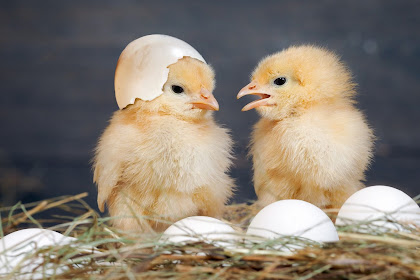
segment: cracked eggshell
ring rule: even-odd
[[[357,224],[360,226],[354,230],[363,232],[368,230],[373,225],[377,229],[382,231],[395,230],[405,230],[401,224],[414,224],[420,227],[420,209],[416,202],[403,192],[395,188],[381,185],[364,188],[358,191],[348,198],[341,208],[337,216],[336,225],[343,226]]]
[[[263,208],[254,218],[250,224],[247,231],[247,235],[263,237],[269,239],[275,239],[284,236],[292,236],[304,238],[317,242],[334,242],[339,240],[338,234],[332,221],[321,209],[305,201],[291,199],[289,200],[283,200],[275,202]]]
[[[136,97],[145,101],[151,101],[163,93],[162,88],[167,80],[169,71],[168,66],[169,66],[185,56],[194,58],[206,63],[203,57],[191,46],[182,40],[166,35],[153,34],[139,38],[128,44],[121,54],[118,61],[115,74],[115,93],[117,102],[120,109],[124,108],[130,104],[134,104]]]
[[[199,241],[212,243],[221,247],[227,247],[231,245],[236,241],[240,239],[239,238],[235,230],[228,224],[220,220],[211,217],[203,216],[193,216],[178,221],[169,227],[163,234],[161,238],[162,242],[180,243],[184,244]]]

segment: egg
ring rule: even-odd
[[[291,200],[283,200],[275,202],[265,207],[260,211],[256,215],[249,225],[247,232],[248,239],[252,240],[252,236],[257,236],[269,239],[275,239],[288,236],[298,237],[321,243],[324,242],[334,242],[339,240],[337,232],[330,218],[319,208],[305,201],[289,199]],[[288,245],[286,246],[274,244],[274,248],[281,250],[297,249],[302,247],[300,246]]]
[[[57,232],[51,230],[38,228],[31,228],[17,231],[9,234],[0,240],[0,277],[7,276],[13,279],[44,279],[45,277],[58,275],[67,271],[70,266],[79,268],[85,265],[91,265],[92,260],[88,257],[84,258],[78,258],[76,263],[69,259],[67,263],[55,264],[49,260],[55,258],[56,252],[48,250],[42,253],[38,251],[50,247],[60,247],[68,245],[74,248],[79,252],[88,254],[95,253],[100,253],[98,249],[91,246],[78,244],[76,238],[65,236]],[[110,262],[100,260],[95,262],[105,265],[112,265]]]
[[[186,56],[194,58],[206,63],[200,53],[187,43],[179,39],[167,35],[153,34],[144,36],[129,43],[120,55],[116,69],[114,82],[115,86],[115,94],[118,106],[121,110],[130,104],[134,104],[136,97],[145,101],[150,101],[161,95],[163,86],[167,80],[169,72],[168,66],[175,63],[180,59]]]
[[[198,241],[215,244],[213,245],[224,247],[232,245],[235,241],[240,240],[234,229],[229,225],[224,222],[214,218],[205,216],[194,216],[185,218],[171,225],[163,234],[161,238],[161,242],[167,242],[184,244],[189,243],[198,242]]]
[[[398,230],[404,230],[403,224],[410,224],[420,226],[420,209],[416,202],[403,192],[395,188],[381,185],[364,188],[358,191],[348,198],[339,211],[336,222],[337,226],[353,225],[357,225],[354,231],[367,232],[372,229],[381,231]]]
[[[42,279],[44,274],[47,276],[61,273],[68,269],[68,267],[63,265],[59,267],[51,263],[47,263],[44,267],[42,264],[44,263],[44,258],[39,256],[33,257],[29,256],[39,249],[51,246],[61,246],[70,244],[75,242],[76,238],[65,236],[57,232],[48,229],[32,228],[30,229],[24,229],[9,234],[0,240],[0,276],[5,276],[12,272],[18,273],[20,277],[13,279]]]

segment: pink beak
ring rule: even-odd
[[[219,105],[217,101],[211,92],[204,88],[201,88],[200,92],[200,96],[195,100],[190,103],[193,105],[193,108],[200,109],[218,111],[219,109]]]
[[[253,81],[241,89],[237,96],[237,100],[238,99],[246,95],[256,95],[261,97],[262,98],[247,104],[247,105],[242,108],[242,111],[246,111],[262,106],[268,106],[273,105],[275,104],[270,104],[268,99],[271,95],[261,88],[259,84],[257,82]]]

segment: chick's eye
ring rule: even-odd
[[[280,86],[286,83],[286,78],[284,77],[280,77],[276,78],[273,82],[274,84]]]
[[[177,94],[180,94],[184,92],[184,89],[180,86],[176,85],[172,85],[172,87],[171,87],[173,92]]]

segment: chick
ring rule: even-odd
[[[217,125],[212,115],[212,111],[217,111],[219,106],[212,93],[214,86],[214,72],[207,64],[190,57],[184,57],[168,67],[169,71],[168,78],[163,87],[163,94],[151,101],[136,100],[133,104],[122,110],[115,112],[108,126],[101,137],[97,146],[94,161],[94,180],[98,186],[98,206],[102,212],[106,202],[115,227],[127,231],[141,232],[162,231],[173,222],[189,216],[202,215],[217,217],[221,215],[225,205],[232,194],[234,182],[226,173],[231,165],[231,148],[232,142],[227,130]]]
[[[245,111],[256,108],[261,117],[253,129],[250,153],[253,160],[255,190],[257,194],[259,207],[283,199],[300,199],[324,208],[339,208],[348,197],[363,186],[364,174],[372,156],[373,134],[363,115],[355,106],[355,85],[348,69],[334,53],[320,47],[304,45],[292,47],[267,57],[261,61],[252,74],[251,82],[238,93],[238,98],[251,94],[260,96],[261,98],[246,105],[242,110]]]

